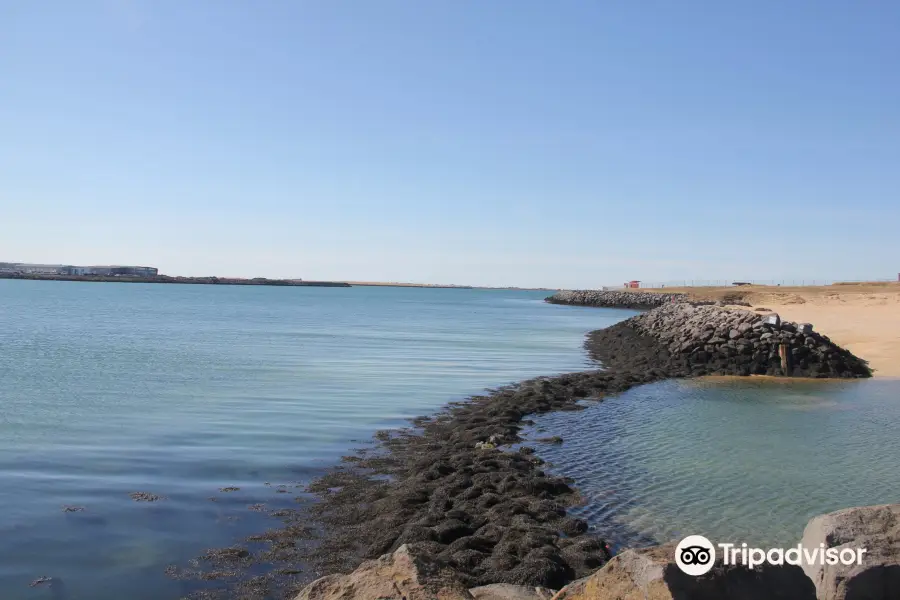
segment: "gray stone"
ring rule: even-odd
[[[419,557],[412,546],[403,545],[392,554],[386,554],[377,559],[363,562],[353,573],[346,575],[330,575],[314,581],[301,591],[293,600],[341,600],[345,599],[368,600],[472,600],[472,595],[459,581],[455,574],[428,559]]]
[[[741,333],[739,330],[735,329],[731,329],[728,335],[731,340],[741,337]]]
[[[798,323],[797,328],[798,332],[805,334],[809,334],[813,332],[813,326],[808,323]]]
[[[780,316],[776,313],[772,313],[774,314],[767,315],[765,319],[765,323],[773,326],[778,327],[781,325],[781,321]]]
[[[741,566],[724,565],[720,556],[710,572],[701,577],[688,576],[678,568],[674,559],[675,543],[662,546],[625,551],[617,555],[602,568],[588,577],[570,583],[555,596],[554,600],[809,600],[815,600],[814,586],[799,567],[788,565],[764,565],[751,570]]]
[[[844,549],[867,549],[860,565],[804,565],[803,569],[815,585],[818,600],[895,600],[900,598],[900,505],[895,504],[845,509],[813,518],[806,526],[801,543],[806,549],[819,548],[822,543],[827,548]]]

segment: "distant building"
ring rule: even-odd
[[[158,269],[153,267],[139,266],[66,266],[63,274],[87,276],[123,276],[146,277],[154,277],[158,275]]]
[[[120,275],[144,277],[154,277],[158,275],[158,269],[153,267],[139,266],[118,266],[116,267],[112,267],[112,275]]]
[[[158,275],[158,269],[153,267],[139,266],[85,266],[63,265],[49,265],[22,263],[0,263],[0,273],[29,274],[89,276],[122,276],[145,277],[154,277]]]
[[[64,266],[60,265],[30,264],[17,264],[15,266],[19,272],[27,274],[59,274]]]

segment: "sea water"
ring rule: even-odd
[[[844,381],[759,378],[707,378],[694,380],[666,381],[635,388],[597,403],[587,403],[584,411],[541,415],[526,434],[533,439],[556,435],[563,437],[562,445],[533,444],[539,455],[553,463],[552,471],[572,477],[585,502],[573,510],[617,548],[668,542],[699,533],[714,541],[768,548],[796,546],[810,517],[847,507],[900,502],[900,444],[896,442],[900,426],[900,380],[878,379]]]
[[[164,575],[168,564],[182,566],[208,548],[227,546],[279,524],[279,520],[248,507],[274,509],[292,505],[302,486],[355,448],[366,445],[377,429],[404,426],[408,418],[433,412],[448,402],[528,377],[583,369],[590,365],[582,348],[584,334],[635,313],[617,310],[589,310],[544,304],[548,292],[370,287],[335,288],[136,284],[0,280],[0,599],[158,600],[183,596],[190,588]],[[135,502],[129,495],[139,491],[165,497],[157,502]],[[31,584],[42,577],[53,578],[53,583]]]

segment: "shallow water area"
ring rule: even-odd
[[[525,433],[532,439],[558,435],[564,439],[562,445],[533,444],[539,456],[553,463],[551,471],[572,477],[586,502],[572,510],[619,547],[675,541],[693,533],[718,541],[775,547],[797,543],[810,517],[844,507],[900,502],[900,480],[896,469],[900,456],[896,436],[900,426],[900,380],[878,379],[847,381],[734,377],[666,381],[635,388],[574,413],[555,413],[534,418],[536,424]]]

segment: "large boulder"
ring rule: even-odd
[[[725,566],[719,562],[705,575],[693,576],[683,573],[675,562],[675,543],[661,546],[626,551],[613,558],[601,569],[588,577],[575,581],[561,590],[552,600],[811,600],[815,600],[815,588],[800,567],[763,565],[752,570],[734,565]]]
[[[844,565],[840,564],[832,565],[804,564],[803,569],[815,584],[819,600],[884,600],[900,598],[900,504],[849,508],[813,518],[805,528],[801,544],[806,549],[821,548],[822,543],[826,549],[866,549],[860,564]]]
[[[386,554],[377,559],[364,562],[350,575],[332,575],[316,580],[299,593],[295,600],[473,600],[473,596],[459,580],[454,573],[443,564],[425,559],[416,555],[415,545],[403,545],[392,554]]]

